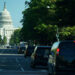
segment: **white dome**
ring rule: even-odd
[[[12,20],[9,12],[7,11],[6,6],[4,6],[4,10],[1,12],[0,13],[0,27],[2,27],[6,25],[10,25],[11,26],[12,24]]]
[[[10,15],[10,13],[6,10],[8,9],[4,9],[2,12],[2,15]]]
[[[15,29],[12,23],[11,15],[10,14],[6,8],[6,3],[4,3],[4,8],[2,12],[0,12],[0,34],[2,38],[2,40],[5,35],[7,39],[7,43],[8,45],[10,40],[12,33],[13,35],[14,30],[16,30],[16,27]]]

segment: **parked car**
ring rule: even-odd
[[[7,46],[7,48],[12,48],[9,46]]]
[[[19,54],[24,53],[24,52],[26,49],[28,45],[27,46],[27,42],[20,42],[19,46],[18,51]]]
[[[48,70],[50,75],[59,75],[57,74],[61,75],[63,72],[63,75],[64,75],[68,73],[69,74],[70,72],[70,75],[72,75],[72,73],[74,73],[73,75],[75,75],[75,45],[75,41],[58,41],[60,42],[55,42],[52,47],[51,50],[51,54],[49,55],[48,66]]]
[[[31,56],[31,55],[34,50],[35,46],[28,46],[26,50],[24,51],[24,55],[25,57],[30,56]]]
[[[31,67],[36,68],[34,67],[41,66],[45,66],[46,68],[48,60],[48,56],[50,52],[51,47],[49,46],[36,46],[33,53],[32,52],[31,59]]]

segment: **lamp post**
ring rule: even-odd
[[[58,42],[59,40],[59,35],[58,26],[57,29],[56,36]],[[51,7],[49,6],[46,7],[49,9],[51,9]]]
[[[59,33],[58,28],[57,26],[57,31],[56,36],[58,42],[59,40]]]
[[[47,6],[47,8],[50,8],[50,6]]]

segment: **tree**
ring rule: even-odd
[[[75,24],[75,10],[74,12],[75,8],[75,1],[73,0],[31,0],[30,2],[26,1],[25,2],[25,6],[27,6],[23,12],[23,18],[21,22],[22,22],[23,26],[21,31],[23,38],[24,41],[31,40],[35,40],[40,41],[40,40],[44,41],[43,40],[45,41],[46,38],[47,42],[50,37],[51,41],[57,40],[56,39],[55,37],[56,33],[56,29],[53,28],[56,28],[55,25],[59,25],[58,26],[60,30],[60,36],[61,34],[60,38],[61,37],[60,39],[70,39],[75,36],[73,35],[75,34],[71,35],[70,36],[71,32],[69,31],[68,33],[67,29],[69,30],[72,28],[66,28],[67,27],[74,26]],[[52,36],[50,36],[50,31],[52,34]],[[52,32],[51,28],[54,29]],[[72,32],[74,33],[74,31]],[[65,32],[64,30],[65,29]]]
[[[56,19],[55,21],[55,3],[54,5],[55,0],[50,0],[52,1],[48,0],[31,0],[30,2],[26,1],[25,4],[26,5],[29,7],[24,9],[26,10],[23,11],[23,18],[21,22],[22,22],[23,26],[21,31],[22,31],[23,38],[25,41],[28,40],[35,40],[37,35],[36,33],[37,33],[35,29],[34,28],[39,25],[43,24],[48,25],[50,24],[55,25],[56,21],[55,23]]]
[[[60,36],[60,40],[75,40],[75,26],[71,26],[73,27],[65,27],[61,28],[61,31],[59,32]]]
[[[20,38],[23,36],[20,36],[20,30],[22,29],[19,29],[15,30],[11,37],[10,42],[11,45],[18,44],[20,42]]]
[[[36,32],[37,30],[37,40],[38,40],[40,44],[45,45],[51,45],[55,40],[56,42],[56,37],[57,25],[48,25],[42,24],[40,25],[36,27],[35,28]]]
[[[2,42],[3,45],[7,44],[7,40],[6,36],[4,36]]]
[[[0,34],[0,44],[2,44],[2,39]]]
[[[75,10],[74,12],[75,8],[75,0],[56,0],[56,4],[55,2],[56,6],[56,10],[57,22],[57,26],[58,24],[60,28],[61,27],[66,26],[64,27],[69,26],[74,26],[75,24]]]

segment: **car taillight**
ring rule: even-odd
[[[73,41],[74,42],[75,44],[75,41]]]
[[[56,53],[58,56],[59,54],[60,49],[58,47]]]

